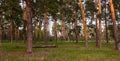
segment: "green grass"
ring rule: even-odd
[[[89,47],[87,50],[85,47],[84,42],[80,42],[77,44],[74,42],[60,42],[56,43],[58,44],[58,47],[56,48],[33,48],[33,53],[31,54],[26,53],[25,44],[21,42],[22,43],[16,43],[18,44],[14,43],[12,44],[8,43],[4,42],[6,43],[2,43],[0,46],[0,61],[120,61],[120,51],[118,51],[114,50],[114,44],[112,42],[108,44],[107,44],[103,42],[102,47],[101,49],[95,47],[95,43],[93,42],[89,42]],[[34,43],[34,45],[41,45],[44,43]],[[19,48],[14,46],[18,45],[20,46]],[[52,42],[50,42],[50,44],[55,44]]]

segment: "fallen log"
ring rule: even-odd
[[[40,46],[33,46],[33,48],[55,48],[59,46],[56,45],[44,45]]]

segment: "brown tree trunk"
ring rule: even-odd
[[[22,36],[25,44],[26,43],[27,43],[26,39],[27,41],[27,27],[24,23],[23,32],[24,32]]]
[[[17,39],[20,40],[20,32],[18,28],[17,31]]]
[[[105,26],[106,30],[105,33],[106,31],[105,38],[107,43],[109,43],[108,31],[108,27],[107,18],[105,21]]]
[[[37,27],[36,22],[35,20],[34,27],[34,39],[33,37],[34,41],[37,41],[37,37],[38,39],[37,34],[38,36],[37,31]]]
[[[62,13],[62,20],[61,24],[62,28],[61,26],[62,30],[62,36],[64,40],[66,40],[66,36],[65,29],[65,24],[64,19],[64,15]]]
[[[19,29],[15,27],[15,40],[18,41],[19,39]]]
[[[101,19],[99,22],[99,48],[103,47],[102,46],[102,43],[101,45],[102,41],[102,28]]]
[[[119,50],[118,39],[118,31],[116,21],[115,12],[113,2],[114,1],[110,0],[110,6],[112,18],[113,24],[114,35],[115,45],[115,49],[118,50]]]
[[[35,41],[38,41],[38,37],[37,28],[35,25]]]
[[[98,48],[101,48],[102,47],[101,41],[102,41],[102,24],[101,24],[101,18],[98,19],[98,15],[101,14],[101,0],[95,1],[95,6],[96,6],[96,8],[98,8],[98,12],[96,13],[96,45]],[[99,20],[99,21],[98,21]],[[99,23],[98,23],[99,22]]]
[[[81,0],[79,0],[81,12],[82,13],[82,17],[83,29],[85,41],[86,48],[88,48],[88,37],[87,28],[85,16],[84,10]]]
[[[9,35],[10,33],[9,38],[11,44],[13,42],[13,38],[12,29],[12,21],[10,19],[10,24],[9,33]]]
[[[57,44],[57,20],[55,19],[54,23],[55,21],[55,30],[54,34],[55,38],[55,44]]]
[[[2,42],[2,29],[1,24],[2,20],[0,18],[0,45]]]
[[[41,31],[42,24],[41,20],[40,22],[39,20],[39,28]]]
[[[49,36],[48,23],[47,16],[47,12],[45,12],[44,15],[44,40],[45,44],[47,44],[49,40]]]
[[[17,41],[17,28],[16,27],[14,28],[15,34],[15,41]]]
[[[99,32],[98,28],[99,30],[98,23],[97,14],[96,16],[96,45],[98,48],[99,38],[98,34],[99,36]]]
[[[0,25],[0,45],[2,42],[2,29]]]
[[[99,20],[99,46],[97,47],[101,48],[102,46],[101,42],[102,40],[102,28],[101,17]],[[101,0],[98,1],[99,5],[99,14],[101,14]]]
[[[41,32],[42,23],[43,22],[39,21],[39,29]],[[37,33],[38,39],[39,41],[41,38],[40,32],[38,35]]]
[[[99,20],[99,41],[98,45],[100,46],[97,47],[101,48],[102,46],[102,27],[101,20]]]
[[[109,41],[108,38],[109,40],[108,33],[108,27],[107,18],[106,17],[107,17],[106,13],[107,11],[106,10],[107,6],[106,5],[107,1],[105,0],[105,25],[106,31],[105,30],[106,34],[105,36],[106,38],[106,42],[109,43]]]
[[[75,14],[75,22],[74,26],[75,30],[75,35],[76,43],[78,43],[78,39],[79,35],[77,25],[77,13],[75,12],[74,16]]]
[[[30,2],[25,2],[27,3],[25,11],[26,11],[26,15],[27,19],[26,17],[27,25],[27,51],[28,53],[32,53],[32,14],[30,6]],[[29,4],[28,5],[28,3],[29,3]]]

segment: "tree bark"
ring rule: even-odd
[[[27,19],[26,18],[27,23],[27,51],[28,53],[32,53],[32,15],[30,5],[28,5],[30,4],[26,5],[26,10],[25,8]]]
[[[19,30],[16,26],[15,28],[15,40],[18,41],[19,39]]]
[[[47,44],[49,40],[49,36],[48,23],[47,16],[47,12],[45,12],[44,15],[44,40],[45,44]]]
[[[75,17],[75,22],[74,26],[75,30],[75,35],[76,43],[78,43],[79,31],[78,33],[77,22],[77,13],[76,12],[74,13]]]
[[[39,21],[39,31],[41,31],[42,23],[44,21]],[[40,33],[37,33],[37,39],[40,40],[41,40],[41,36]]]
[[[17,34],[17,28],[16,27],[14,28],[15,34],[15,41],[18,41]]]
[[[61,26],[62,30],[62,36],[65,41],[66,39],[65,27],[64,16],[62,12],[62,20],[61,24],[62,28]]]
[[[101,17],[99,19],[98,16],[99,15],[101,14],[101,0],[97,0],[99,1],[95,1],[95,5],[97,9],[98,7],[98,12],[96,14],[96,46],[99,48],[103,47],[102,46],[101,42],[102,40],[102,30]],[[98,20],[99,20],[99,21],[98,22]]]
[[[2,27],[1,26],[2,20],[0,18],[0,45],[2,42]]]
[[[54,23],[55,21],[55,34],[54,32],[55,40],[55,44],[57,44],[57,20],[55,19]]]
[[[98,37],[99,33],[99,29],[98,24],[97,13],[96,15],[96,47],[98,47],[99,39],[99,35]]]
[[[99,48],[103,47],[102,46],[101,42],[102,40],[102,28],[101,17],[99,20]],[[99,14],[101,14],[101,0],[98,1],[99,5]]]
[[[99,20],[99,45],[98,43],[99,46],[97,47],[101,48],[102,46],[102,27],[101,20]]]
[[[12,27],[12,21],[10,19],[10,26],[9,31],[10,35],[9,38],[11,44],[13,41],[13,37],[12,30],[13,32]]]
[[[84,10],[81,0],[79,0],[81,12],[82,13],[82,17],[83,29],[85,41],[86,48],[88,48],[88,37],[87,28],[85,16]]]
[[[106,31],[105,30],[106,34],[105,36],[106,38],[106,42],[109,43],[109,41],[108,38],[109,40],[108,33],[108,27],[107,18],[106,17],[107,17],[106,13],[107,11],[106,10],[107,6],[106,5],[107,1],[105,0],[105,25]]]
[[[106,32],[105,30],[106,34],[105,37],[107,38],[105,38],[107,43],[109,43],[108,31],[108,26],[107,19],[105,20],[105,24]]]
[[[118,31],[116,21],[115,12],[113,2],[114,1],[110,0],[110,8],[112,17],[113,25],[114,35],[115,47],[116,50],[119,50],[118,39]]]
[[[37,34],[38,36],[37,31],[37,27],[36,22],[35,20],[34,27],[34,39],[33,37],[34,41],[37,41],[38,37]]]
[[[2,42],[2,29],[0,25],[0,45]]]

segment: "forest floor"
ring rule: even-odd
[[[120,61],[120,51],[118,51],[114,50],[114,46],[113,42],[111,42],[108,44],[104,42],[102,44],[102,48],[100,49],[95,47],[95,42],[89,42],[89,47],[87,50],[85,47],[84,42],[80,42],[76,44],[75,42],[58,42],[57,45],[59,45],[55,48],[33,48],[33,53],[30,54],[26,53],[25,44],[21,42],[19,43],[11,43],[13,44],[5,42],[1,44],[0,47],[0,61]],[[34,46],[42,45],[42,43],[34,43]],[[18,46],[20,47],[15,47]]]

